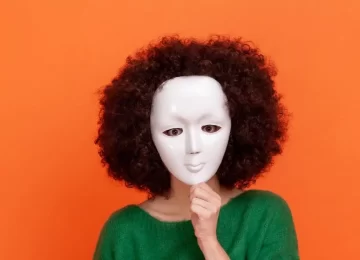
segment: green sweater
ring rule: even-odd
[[[291,212],[286,202],[279,196],[269,191],[249,190],[234,198],[222,207],[220,213],[218,221],[217,232],[219,242],[232,260],[298,260],[299,258],[296,234]],[[190,220],[175,222],[161,222],[136,205],[129,205],[112,214],[103,227],[94,254],[94,260],[191,260],[205,259],[198,245]]]

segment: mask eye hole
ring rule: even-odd
[[[165,135],[170,136],[177,136],[181,134],[182,134],[183,130],[180,128],[174,128],[167,130],[163,132]]]
[[[207,133],[214,133],[220,130],[221,128],[220,126],[214,125],[205,125],[201,127],[202,130]]]

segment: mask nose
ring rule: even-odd
[[[200,135],[197,131],[191,130],[189,130],[186,140],[186,152],[189,154],[199,154],[201,151],[202,147]]]

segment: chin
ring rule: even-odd
[[[201,183],[205,183],[212,179],[214,177],[212,176],[201,176],[200,178],[200,176],[197,178],[184,178],[178,179],[182,182],[187,185],[191,186],[196,185]]]

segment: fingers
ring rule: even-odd
[[[200,183],[202,184],[195,185],[191,187],[190,192],[190,200],[194,199],[195,198],[199,198],[208,201],[212,203],[217,204],[221,202],[221,198],[220,195],[213,191],[210,186],[209,186],[205,183]]]
[[[210,186],[208,184],[204,183],[199,183],[197,186],[202,189],[206,190],[210,192],[214,192]]]
[[[195,204],[191,204],[191,212],[192,212],[202,219],[202,218],[207,219],[205,218],[210,218],[213,213],[214,215],[214,213],[207,209],[199,205]]]
[[[217,223],[219,215],[221,204],[221,197],[206,184],[202,183],[191,187],[190,193],[190,205],[191,221],[194,228],[195,236],[200,240],[206,240],[216,238]]]
[[[215,212],[217,208],[215,207],[217,206],[208,201],[202,199],[196,198],[194,198],[191,202],[191,206],[196,206],[196,207],[198,206],[211,211],[214,212]]]
[[[198,186],[193,186],[191,190],[190,191],[190,200],[195,199],[193,198],[207,199],[211,196],[211,193],[209,191],[202,188]]]
[[[194,185],[191,187],[190,192],[194,190],[195,189],[199,188],[204,190],[210,192],[210,193],[214,191],[210,188],[210,186],[205,183],[200,183],[196,185]]]
[[[207,185],[207,184],[203,183],[202,184],[196,185],[192,187],[190,191],[191,211],[199,216],[206,218],[218,213],[219,210],[221,206],[221,197],[215,192]]]

